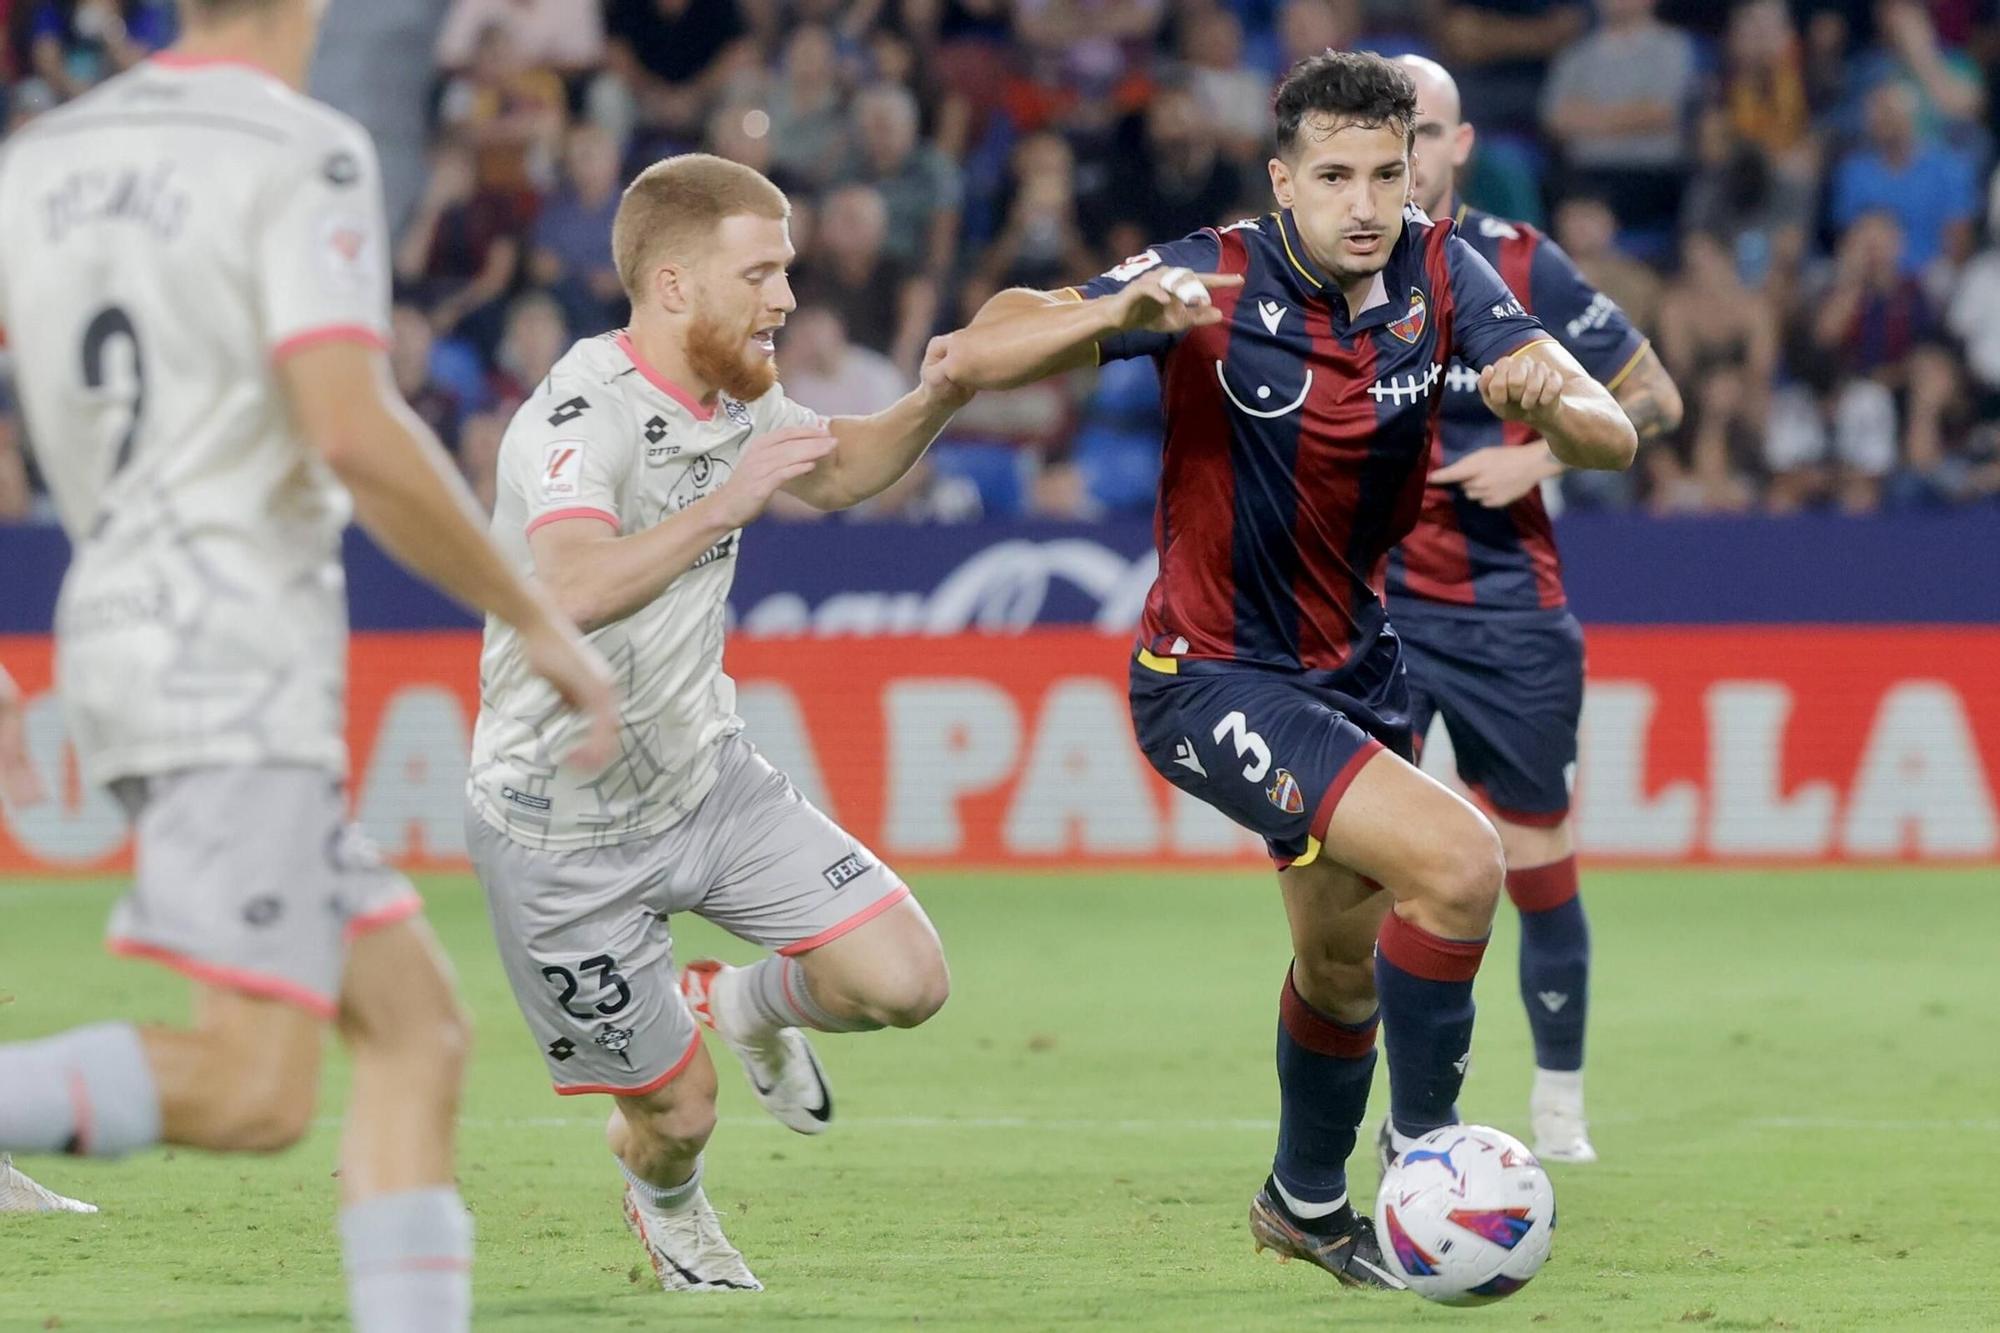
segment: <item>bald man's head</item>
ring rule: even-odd
[[[1421,56],[1405,55],[1395,61],[1411,78],[1417,92],[1417,116],[1414,133],[1415,145],[1412,160],[1414,201],[1433,217],[1444,212],[1452,197],[1457,170],[1469,159],[1474,139],[1473,127],[1463,120],[1459,90],[1450,72],[1437,62]]]

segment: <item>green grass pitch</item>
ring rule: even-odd
[[[1472,1324],[1490,1328],[1971,1329],[2000,1325],[2000,1068],[1992,1026],[2000,1005],[2000,889],[1991,870],[1734,873],[1688,871],[1587,875],[1597,950],[1589,1090],[1601,1165],[1553,1170],[1562,1213],[1553,1259],[1538,1280],[1509,1302],[1472,1313],[1342,1290],[1317,1270],[1252,1254],[1243,1216],[1273,1147],[1275,1002],[1286,954],[1280,910],[1269,876],[933,875],[918,882],[955,966],[954,998],[924,1030],[822,1040],[840,1105],[834,1133],[807,1141],[762,1118],[725,1053],[721,1126],[708,1157],[709,1189],[731,1235],[770,1289],[763,1296],[664,1296],[622,1226],[601,1134],[602,1099],[556,1099],[505,991],[471,881],[440,877],[424,886],[481,1028],[462,1141],[463,1190],[478,1222],[478,1328],[560,1331],[665,1327],[1302,1329]],[[25,1164],[49,1184],[103,1204],[95,1218],[0,1218],[0,1329],[217,1330],[339,1328],[342,1296],[329,1220],[340,1069],[329,1075],[322,1127],[291,1155],[266,1161],[155,1153],[119,1165],[39,1159]],[[113,884],[40,881],[0,884],[1,1041],[117,1014],[174,1019],[186,1012],[182,983],[155,967],[109,960],[97,943]],[[1514,926],[1505,911],[1479,992],[1481,1016],[1464,1113],[1523,1132],[1529,1053],[1513,979]],[[697,921],[683,921],[681,956],[750,954]],[[1371,1191],[1375,1169],[1357,1156],[1357,1186]]]

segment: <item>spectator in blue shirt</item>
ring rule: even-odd
[[[611,225],[621,197],[620,151],[612,135],[594,123],[581,122],[571,130],[564,148],[564,181],[542,208],[532,234],[529,272],[533,283],[556,294],[572,328],[583,336],[622,324],[626,302],[611,250]]]
[[[41,0],[29,16],[29,45],[34,72],[65,100],[78,95],[105,78],[125,70],[174,41],[176,26],[172,5],[163,0]]]
[[[1901,273],[1916,276],[1941,257],[1956,267],[1972,253],[1977,201],[1972,165],[1962,153],[1918,136],[1916,95],[1901,81],[1879,84],[1868,97],[1866,142],[1843,156],[1835,172],[1831,220],[1843,232],[1866,213],[1884,212],[1896,219],[1904,236]]]

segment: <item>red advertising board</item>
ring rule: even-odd
[[[1595,862],[2000,862],[2000,628],[1876,627],[1602,628],[1590,633],[1591,682],[1575,788],[1580,844]],[[728,650],[750,736],[813,797],[880,854],[902,865],[1259,864],[1258,842],[1158,779],[1134,747],[1123,694],[1128,640],[1084,630],[1041,629],[1014,636],[735,639]],[[390,855],[410,866],[461,866],[460,798],[476,694],[477,637],[461,633],[368,633],[354,641],[350,729],[356,816]],[[0,871],[105,870],[125,865],[130,849],[116,808],[78,783],[49,686],[48,640],[0,637],[0,655],[30,694],[30,745],[58,792],[55,800],[0,820]],[[1441,730],[1426,755],[1427,767],[1449,769]]]

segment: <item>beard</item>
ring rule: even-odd
[[[752,350],[749,340],[754,324],[730,325],[710,314],[704,313],[695,318],[687,333],[686,352],[689,368],[701,381],[713,385],[723,393],[739,401],[750,402],[760,398],[776,384],[777,372],[774,360]]]

